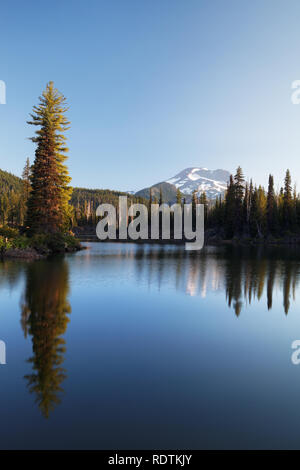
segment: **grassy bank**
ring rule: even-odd
[[[0,230],[0,257],[36,259],[43,258],[56,253],[76,252],[82,248],[78,239],[71,233],[39,234],[29,237],[23,234],[17,229],[9,227],[2,227]]]

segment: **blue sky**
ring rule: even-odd
[[[7,105],[0,105],[0,168],[20,175],[27,156],[34,158],[34,145],[27,139],[34,130],[26,124],[28,115],[48,81],[52,80],[68,99],[72,126],[69,136],[70,155],[68,162],[73,186],[136,190],[172,176],[187,166],[203,166],[211,169],[222,168],[232,171],[240,164],[247,176],[266,186],[269,171],[274,174],[276,186],[281,184],[286,168],[290,169],[300,192],[300,106],[291,104],[291,83],[300,78],[300,2],[296,0],[206,0],[89,0],[85,1],[65,0],[46,2],[28,0],[0,3],[0,78],[7,84]]]

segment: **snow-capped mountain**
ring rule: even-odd
[[[185,194],[192,194],[196,189],[199,193],[206,192],[206,194],[209,199],[213,199],[225,192],[230,175],[228,171],[220,169],[214,170],[210,170],[206,168],[199,167],[192,167],[185,169],[170,179],[166,180],[167,183],[171,184],[180,189],[181,192]]]
[[[200,196],[201,192],[205,192],[208,199],[214,199],[225,192],[230,175],[228,171],[220,169],[214,170],[208,170],[207,168],[199,167],[191,167],[185,169],[173,177],[165,181],[160,182],[151,186],[152,193],[152,197],[159,198],[161,190],[163,197],[163,201],[166,202],[173,203],[176,199],[177,187],[186,196],[186,200],[190,202],[192,193],[196,190]],[[149,198],[150,194],[150,187],[137,191],[135,195],[140,197]]]

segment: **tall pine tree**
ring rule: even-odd
[[[66,109],[66,99],[54,86],[53,82],[49,82],[45,90],[39,100],[39,105],[33,107],[33,113],[30,115],[33,120],[27,122],[32,125],[38,126],[35,137],[30,139],[37,144],[34,163],[32,167],[31,186],[31,191],[28,202],[27,221],[26,225],[31,233],[53,233],[62,231],[67,227],[70,214],[69,200],[71,195],[72,190],[69,185],[71,179],[68,174],[68,169],[64,163],[67,157],[66,137],[64,136],[64,132],[69,129],[69,123],[65,115]]]

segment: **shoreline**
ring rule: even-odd
[[[112,239],[100,240],[96,237],[88,236],[86,238],[80,237],[76,239],[78,243],[74,246],[67,246],[63,249],[55,249],[39,250],[32,247],[21,248],[13,247],[0,252],[0,260],[8,259],[13,260],[27,260],[29,261],[44,260],[52,256],[75,253],[87,249],[89,249],[81,243],[126,243],[143,245],[144,244],[159,245],[157,246],[168,245],[172,245],[183,246],[186,242],[190,242],[190,240],[181,239],[179,240],[170,239],[166,240],[160,239],[139,239],[135,240],[129,239]],[[279,239],[248,239],[244,238],[226,239],[222,239],[218,237],[211,237],[207,236],[203,247],[208,246],[220,246],[251,247],[271,247],[293,247],[300,246],[300,237],[296,236],[290,236]]]
[[[247,247],[252,246],[295,246],[300,245],[300,239],[293,240],[289,239],[275,240],[257,240],[253,239],[249,240],[237,239],[209,239],[204,241],[204,246],[220,246],[224,245],[239,246],[243,246]],[[141,244],[164,245],[183,245],[189,242],[193,242],[194,240],[178,240],[170,239],[166,240],[158,239],[160,240],[148,239],[139,239],[135,240],[129,239],[112,239],[100,240],[96,238],[89,237],[85,239],[80,239],[80,243],[128,243]]]
[[[8,259],[15,260],[29,260],[27,261],[43,260],[55,255],[73,253],[86,249],[86,247],[80,245],[80,247],[75,249],[68,249],[68,248],[64,251],[60,251],[54,252],[56,251],[45,253],[41,253],[36,250],[32,248],[26,248],[22,249],[16,248],[9,249],[5,251],[0,254],[0,260]]]
[[[258,238],[252,238],[246,235],[237,236],[230,239],[226,239],[222,230],[221,231],[215,228],[207,228],[204,233],[204,245],[213,246],[220,246],[224,245],[241,246],[293,246],[300,245],[300,233],[288,233],[275,236],[269,235]],[[110,239],[100,240],[96,234],[96,227],[89,225],[88,226],[76,227],[72,229],[73,232],[77,240],[82,243],[84,242],[105,243],[126,243],[149,244],[153,244],[162,245],[166,244],[179,245],[195,241],[196,240],[188,240],[184,238],[180,239],[175,239],[171,238],[166,240],[161,238],[157,239],[150,239],[152,238],[132,240],[131,238],[123,239],[118,239],[118,231],[116,239]],[[174,235],[171,231],[171,237]]]

